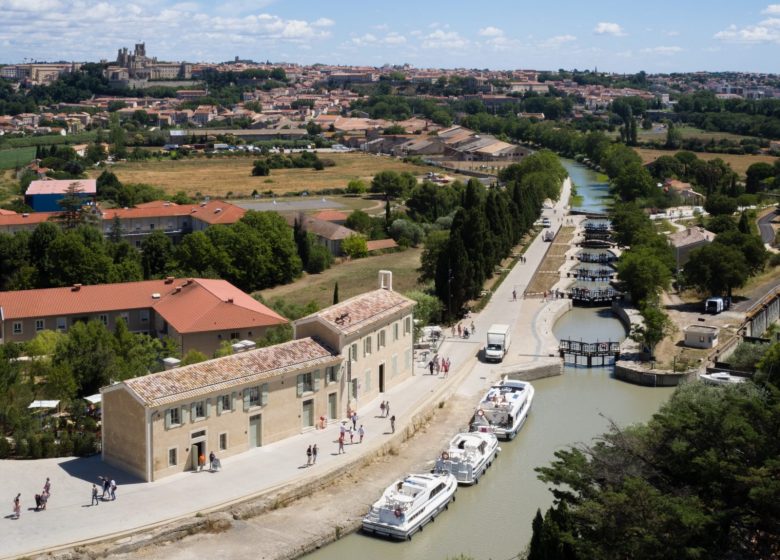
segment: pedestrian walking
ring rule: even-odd
[[[353,440],[354,436],[355,430],[354,430],[350,428],[349,432],[350,444],[351,446],[354,442]]]
[[[338,454],[345,453],[344,446],[344,434],[340,433],[338,441]]]
[[[476,330],[475,325],[473,321],[471,321],[470,326],[470,331],[472,335],[476,334]]]
[[[358,429],[359,439],[359,443],[361,443],[362,444],[365,433],[365,430],[363,425],[361,423],[359,430]]]
[[[385,415],[385,401],[382,401],[380,405],[380,409],[381,415],[383,418]]]
[[[391,429],[391,433],[394,433],[395,429],[395,415],[394,415],[390,417]]]
[[[357,428],[357,423],[358,417],[356,411],[353,411],[351,419],[352,420],[353,430],[356,430]]]
[[[446,358],[444,366],[444,377],[446,378],[448,375],[450,367],[450,357]]]
[[[313,446],[309,445],[306,451],[307,459],[307,466],[310,466],[312,463],[312,447]]]
[[[512,301],[516,301],[517,299],[516,295],[516,291],[517,290],[513,289],[512,294]]]
[[[458,323],[457,327],[458,337],[462,337],[462,328],[460,323]]]
[[[18,519],[20,518],[21,508],[20,494],[19,492],[12,502],[13,514],[14,519]]]
[[[312,448],[312,464],[316,464],[317,457],[318,453],[318,448],[317,444],[314,444]]]
[[[110,480],[108,477],[102,476],[98,476],[99,480],[101,480],[102,488],[102,492],[101,499],[105,499],[106,495],[107,493],[108,495],[109,489]]]
[[[109,489],[110,498],[113,502],[116,498],[116,493],[117,485],[114,479],[111,479]]]
[[[389,400],[387,400],[385,406],[385,410],[386,416],[389,416],[390,414],[390,405]]]
[[[94,483],[92,486],[92,494],[91,506],[94,505],[99,505],[100,501],[98,497],[98,489],[97,487]]]
[[[48,498],[50,497],[50,493],[44,490],[45,491],[41,494],[40,503],[40,508],[45,511],[47,504]]]
[[[50,494],[51,488],[50,478],[48,476],[43,487],[43,492],[47,494]]]
[[[434,361],[432,360],[430,360],[428,364],[429,371],[431,375],[433,375],[434,369]]]

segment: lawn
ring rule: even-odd
[[[22,148],[16,148],[0,150],[0,170],[11,169],[27,165],[36,155],[36,147],[24,147]]]
[[[778,158],[766,155],[747,155],[715,154],[711,153],[695,152],[698,158],[704,160],[710,160],[719,158],[728,163],[735,172],[744,177],[748,167],[754,163],[763,162],[773,164]],[[662,156],[673,156],[677,151],[673,151],[639,148],[634,148],[636,152],[640,155],[644,163],[649,163]]]
[[[249,196],[255,190],[261,192],[272,191],[276,194],[293,193],[345,187],[351,179],[361,178],[368,184],[376,173],[387,170],[408,171],[416,175],[426,172],[431,168],[406,163],[394,158],[357,153],[325,154],[321,158],[333,160],[337,165],[318,171],[311,169],[274,169],[268,177],[251,177],[252,164],[256,156],[197,158],[169,161],[126,162],[112,166],[111,169],[123,183],[144,183],[159,187],[172,194],[182,190],[191,195],[198,193],[215,197],[223,197],[230,191],[232,197]],[[102,171],[94,170],[89,172],[91,177],[96,177]]]
[[[702,140],[706,142],[713,140],[717,142],[722,139],[738,142],[752,137],[723,132],[712,132],[685,125],[678,125],[674,128],[681,133],[682,138],[686,139],[693,138]],[[667,131],[666,127],[658,124],[654,124],[653,128],[649,130],[639,129],[637,137],[640,142],[666,142]],[[619,139],[619,133],[615,136]]]
[[[378,285],[378,270],[389,270],[393,272],[393,290],[403,293],[418,287],[417,279],[422,249],[419,248],[354,260],[335,265],[321,274],[305,275],[293,283],[276,287],[260,292],[262,296],[267,302],[279,298],[289,303],[304,305],[313,300],[322,308],[332,305],[333,293],[335,282],[339,283],[339,295],[341,301],[353,296],[375,289]]]

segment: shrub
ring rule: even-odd
[[[61,438],[59,442],[58,449],[58,456],[72,456],[74,449],[74,444],[69,435],[65,433]]]
[[[10,444],[8,440],[5,436],[0,435],[0,459],[5,459],[10,457],[12,449]]]
[[[92,455],[97,451],[96,444],[96,439],[94,435],[89,433],[77,435],[74,442],[74,455],[82,457]]]

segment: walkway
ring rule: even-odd
[[[285,486],[310,482],[325,472],[347,467],[356,458],[376,451],[391,437],[389,421],[379,414],[380,398],[367,402],[358,402],[359,423],[366,427],[366,442],[346,446],[346,455],[337,454],[338,425],[332,424],[325,429],[309,432],[223,460],[223,471],[216,473],[181,473],[153,483],[145,483],[104,465],[98,457],[83,459],[49,459],[33,461],[0,461],[0,491],[10,515],[12,497],[22,492],[22,514],[19,520],[3,519],[0,558],[16,557],[130,533],[245,500]],[[391,413],[397,417],[397,430],[402,431],[406,421],[446,383],[455,384],[462,378],[458,391],[470,394],[483,389],[499,375],[504,366],[479,363],[475,358],[483,345],[482,336],[492,323],[514,324],[514,337],[505,364],[537,361],[546,358],[556,345],[550,337],[554,307],[566,303],[561,300],[545,306],[541,299],[512,301],[512,289],[521,294],[544,255],[546,245],[538,235],[525,252],[526,262],[513,268],[483,311],[467,320],[476,324],[476,336],[467,340],[447,336],[439,351],[440,355],[450,357],[454,369],[448,380],[427,374],[423,364],[415,362],[415,375],[382,396],[391,403]],[[117,479],[117,500],[90,507],[90,488],[102,474]],[[554,230],[562,225],[571,185],[567,179],[560,200],[554,209],[546,209],[542,215],[550,218]],[[42,489],[46,476],[51,478],[52,490],[47,511],[34,512],[34,494]],[[306,447],[315,443],[321,448],[316,467],[306,467]]]

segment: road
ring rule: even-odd
[[[758,224],[760,233],[763,243],[771,246],[774,242],[776,235],[771,222],[777,217],[777,208],[775,210],[766,214],[758,220]]]

